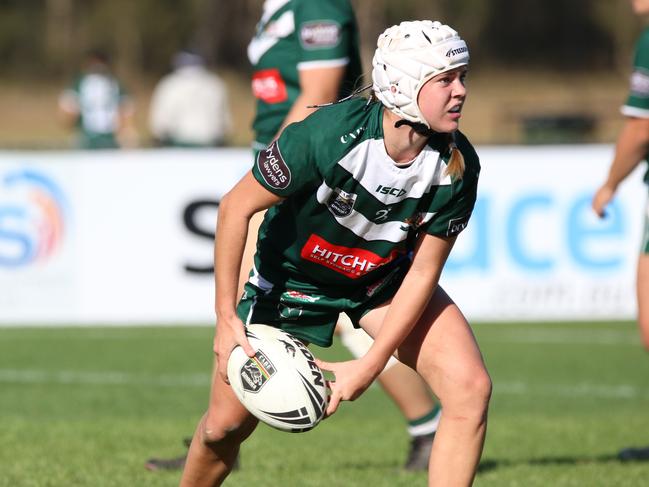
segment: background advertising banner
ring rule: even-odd
[[[48,324],[213,323],[212,242],[219,200],[249,168],[253,159],[248,149],[75,152],[0,152],[0,323],[4,325]],[[590,209],[590,199],[607,172],[614,148],[607,146],[519,147],[478,147],[482,165],[478,201],[468,228],[461,234],[442,278],[442,284],[471,320],[531,320],[632,319],[635,313],[635,269],[648,193],[640,169],[622,185],[605,221],[597,219]]]

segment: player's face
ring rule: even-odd
[[[649,14],[649,0],[631,0],[632,7],[635,13],[639,15],[645,15]]]
[[[462,108],[466,98],[466,92],[465,79],[467,71],[467,67],[462,67],[440,74],[427,81],[419,92],[418,103],[421,112],[433,131],[444,133],[449,133],[458,129]]]

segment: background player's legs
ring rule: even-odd
[[[491,382],[478,347],[470,327],[458,308],[439,286],[429,304],[413,330],[398,349],[398,356],[403,362],[417,370],[427,382],[440,400],[444,412],[440,421],[429,464],[429,486],[459,487],[472,484],[481,454],[486,431],[487,410],[491,389]],[[374,336],[379,330],[388,307],[387,303],[366,314],[361,321],[362,327]]]
[[[649,253],[641,253],[638,260],[637,287],[638,323],[640,335],[644,347],[649,353]],[[618,456],[622,460],[649,460],[649,446],[638,448],[627,448],[620,451]],[[649,248],[649,221],[646,230],[648,239],[644,244]],[[649,250],[645,248],[642,250]]]
[[[638,264],[637,281],[637,295],[638,317],[638,324],[643,345],[648,352],[649,350],[649,253],[642,253],[639,258]]]
[[[441,412],[440,408],[434,399],[427,384],[414,370],[392,357],[379,377],[378,381],[382,388],[398,407],[408,424],[407,429],[410,436],[410,448],[404,467],[408,470],[427,470],[431,449]],[[343,312],[340,316],[337,328],[342,343],[350,352],[356,358],[363,356],[372,344],[372,339],[364,330],[354,328],[348,317]]]
[[[196,429],[190,447],[179,487],[210,487],[219,486],[231,471],[236,461],[240,445],[254,430],[258,422],[241,404],[228,384],[224,382],[216,370],[215,364],[212,380],[212,385],[208,410],[201,419]]]

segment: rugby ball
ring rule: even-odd
[[[256,353],[254,357],[248,357],[241,347],[237,346],[232,352],[228,362],[227,373],[230,384],[241,403],[256,417],[263,422],[282,431],[295,432],[303,432],[314,428],[324,416],[327,404],[327,394],[324,374],[315,362],[313,355],[303,343],[281,329],[261,324],[251,324],[246,327],[246,335]]]

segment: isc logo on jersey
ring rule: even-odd
[[[387,194],[392,196],[399,197],[404,195],[408,192],[404,189],[394,187],[379,185],[378,186],[374,191],[383,194]]]

